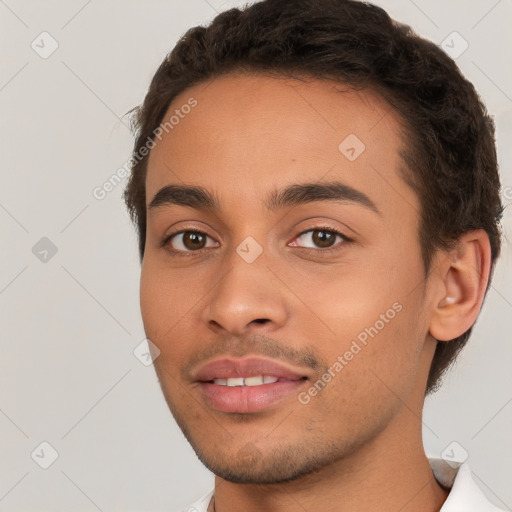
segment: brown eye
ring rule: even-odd
[[[332,229],[326,229],[318,227],[301,233],[297,239],[302,239],[302,241],[310,241],[315,247],[304,247],[308,249],[319,250],[332,248],[335,244],[337,238],[339,238],[341,242],[348,240],[342,233]]]
[[[207,238],[200,233],[196,232],[185,232],[182,239],[183,245],[189,249],[199,249],[203,248],[206,239]]]
[[[331,232],[315,230],[312,236],[312,240],[317,246],[324,247],[329,247],[333,244],[335,240],[337,235]]]
[[[202,232],[188,230],[190,231],[181,231],[170,235],[164,240],[163,245],[165,246],[170,245],[173,251],[184,252],[194,252],[205,248],[208,235]]]

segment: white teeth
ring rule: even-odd
[[[272,376],[263,376],[253,376],[244,378],[240,377],[224,379],[219,378],[213,380],[214,384],[231,387],[242,386],[256,386],[264,384],[278,382],[279,378]]]
[[[264,378],[261,376],[255,376],[251,377],[248,377],[244,379],[244,384],[247,386],[255,386],[260,385],[264,383]]]
[[[244,378],[242,377],[238,377],[236,378],[228,378],[227,381],[227,385],[228,387],[243,386],[244,384]]]

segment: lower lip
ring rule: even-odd
[[[278,381],[274,383],[269,383],[256,386],[236,386],[232,387],[220,385],[208,382],[200,382],[199,385],[204,399],[209,406],[222,412],[237,413],[249,413],[261,411],[294,393],[296,394],[298,389],[308,381],[305,379],[290,381]]]

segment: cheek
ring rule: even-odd
[[[405,307],[383,326],[374,322],[354,336],[340,337],[338,344],[330,347],[327,359],[334,375],[323,391],[318,394],[317,407],[323,407],[331,417],[347,418],[346,428],[358,428],[363,424],[369,428],[385,423],[400,409],[414,387],[418,376],[418,368],[421,358],[421,341],[414,323],[414,311]]]
[[[164,342],[174,336],[174,329],[180,318],[184,316],[191,294],[185,294],[180,290],[183,285],[182,279],[173,279],[170,274],[148,255],[143,261],[140,282],[140,307],[145,330],[147,337],[155,342],[162,351]]]
[[[349,271],[339,267],[338,271],[331,269],[315,275],[315,279],[307,282],[297,280],[294,288],[299,296],[308,297],[309,314],[304,317],[306,332],[318,329],[324,334],[322,345],[314,343],[330,367],[338,362],[334,371],[337,376],[335,385],[337,401],[342,396],[344,401],[360,400],[389,399],[393,390],[398,393],[410,388],[416,378],[428,325],[424,312],[423,295],[423,269],[419,255],[416,262],[412,253],[408,262],[395,255],[394,259],[389,251],[372,261],[365,260],[349,266]]]
[[[163,365],[169,370],[178,368],[194,353],[194,346],[193,342],[199,323],[198,315],[204,305],[207,294],[207,288],[204,284],[204,276],[195,271],[188,270],[184,268],[169,268],[164,261],[148,252],[143,261],[140,282],[140,307],[144,328],[146,335],[161,351],[160,356],[155,360],[155,364]]]
[[[141,312],[146,334],[151,339],[156,338],[156,333],[160,331],[161,326],[159,324],[165,316],[162,315],[165,308],[163,301],[167,301],[167,297],[163,294],[164,287],[162,281],[157,279],[157,274],[151,261],[145,256],[141,270],[140,287],[140,302]]]
[[[296,315],[300,315],[301,321],[316,331],[320,330],[325,338],[342,348],[360,334],[364,341],[366,331],[375,332],[375,325],[379,333],[385,325],[387,331],[388,325],[394,323],[399,315],[397,310],[406,299],[406,293],[411,291],[406,284],[414,280],[410,276],[379,267],[377,263],[361,260],[328,267],[318,267],[313,271],[303,269],[292,274],[287,272],[287,280],[297,297],[302,299],[297,305]]]

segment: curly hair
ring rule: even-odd
[[[418,36],[409,26],[395,21],[380,7],[355,0],[265,0],[241,8],[233,8],[217,15],[208,26],[196,26],[187,31],[161,63],[152,80],[143,104],[133,109],[132,126],[136,134],[130,177],[123,196],[138,233],[140,260],[144,255],[146,232],[146,202],[145,181],[148,156],[140,157],[141,150],[154,135],[173,99],[190,86],[231,73],[240,72],[267,74],[271,76],[300,76],[331,79],[359,90],[370,90],[378,94],[394,108],[405,127],[402,178],[416,191],[421,203],[419,234],[424,268],[427,276],[435,250],[455,247],[459,236],[468,231],[482,228],[488,234],[491,248],[491,278],[501,245],[500,220],[503,212],[495,144],[494,123],[472,84],[464,78],[454,61],[433,43]],[[437,390],[445,372],[453,363],[470,336],[472,328],[450,342],[438,342],[428,377],[426,394]]]

